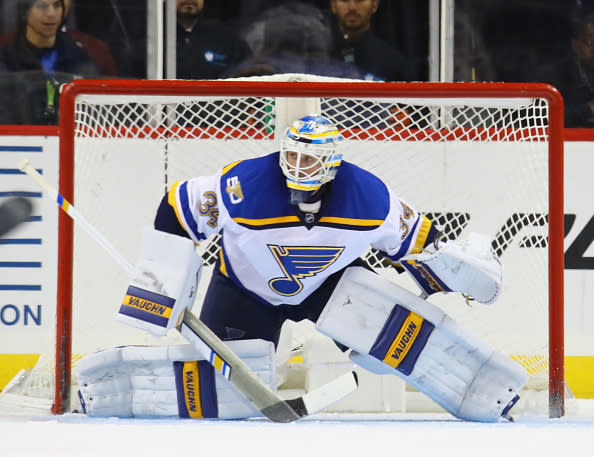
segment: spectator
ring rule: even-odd
[[[88,56],[79,46],[60,29],[65,16],[64,0],[20,0],[18,7],[18,27],[14,36],[2,49],[2,58],[7,70],[12,71],[42,70],[49,74],[57,72],[65,72],[80,75],[87,74],[92,75],[97,74],[97,69]]]
[[[330,0],[331,11],[335,17],[335,23],[333,27],[333,33],[334,41],[331,56],[350,64],[354,64],[365,74],[365,79],[376,80],[394,81],[409,80],[412,70],[412,66],[402,54],[377,36],[371,28],[371,20],[379,5],[379,0]]]
[[[587,15],[576,24],[571,41],[571,54],[564,62],[556,60],[550,64],[548,71],[544,71],[544,80],[556,86],[561,92],[565,100],[565,127],[594,127],[594,15]],[[549,72],[553,74],[550,78],[546,76]]]
[[[252,76],[285,73],[298,73],[359,79],[364,76],[354,65],[332,58],[330,54],[332,38],[327,18],[317,6],[296,2],[286,2],[286,3],[267,9],[252,21],[244,32],[246,40],[254,52],[254,57],[233,68],[231,76]]]
[[[72,28],[66,24],[66,18],[68,17],[72,4],[71,0],[63,0],[64,6],[64,18],[61,30],[67,33],[76,43],[91,59],[96,66],[100,74],[108,76],[116,76],[118,73],[117,65],[106,42],[91,35]],[[11,31],[0,36],[0,47],[4,47],[7,44],[13,41],[16,36],[17,31]]]
[[[67,22],[67,28],[85,32],[106,43],[116,64],[116,69],[119,76],[143,79],[147,78],[147,33],[148,3],[155,5],[154,1],[140,0],[79,0],[72,3]],[[101,69],[103,66],[95,58],[92,49],[89,49],[90,56]],[[103,74],[108,74],[102,70]]]
[[[217,79],[229,68],[248,58],[250,54],[249,49],[245,43],[232,31],[226,28],[221,23],[200,18],[204,5],[204,0],[177,0],[177,78],[182,79]]]
[[[96,66],[100,74],[107,76],[114,76],[118,75],[118,69],[109,47],[106,42],[97,38],[90,34],[79,31],[65,25],[61,28],[82,48],[83,48]],[[72,0],[64,0],[64,17],[67,17],[71,7]]]
[[[60,30],[65,13],[63,0],[18,0],[18,24],[16,33],[0,50],[0,66],[4,71],[12,73],[12,79],[5,74],[3,78],[3,96],[11,100],[10,105],[23,110],[3,110],[1,123],[50,124],[57,124],[59,85],[76,77],[96,75],[98,70],[89,57],[66,33]]]

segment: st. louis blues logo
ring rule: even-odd
[[[268,284],[271,289],[280,295],[287,296],[293,296],[297,294],[302,290],[303,286],[300,280],[304,278],[313,276],[321,272],[326,269],[336,261],[343,251],[345,247],[312,247],[292,246],[292,247],[272,245],[268,245],[269,248],[282,270],[285,276],[271,279]]]

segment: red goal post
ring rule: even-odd
[[[416,173],[410,187],[423,186],[423,173],[438,177],[447,167],[460,169],[469,164],[470,151],[449,163],[449,154],[470,144],[478,151],[486,150],[491,155],[482,163],[477,160],[475,174],[487,182],[495,158],[511,143],[523,144],[502,155],[505,162],[530,142],[545,147],[545,154],[537,153],[538,166],[546,169],[545,209],[530,210],[528,206],[509,207],[509,221],[520,223],[488,234],[512,238],[527,226],[546,226],[545,238],[533,234],[514,258],[510,271],[519,271],[514,266],[527,250],[540,251],[547,245],[545,285],[548,347],[547,361],[549,416],[558,417],[564,414],[563,207],[563,102],[558,90],[543,84],[487,83],[373,83],[358,81],[332,81],[321,78],[300,77],[298,81],[261,80],[177,81],[79,80],[65,86],[61,94],[60,125],[59,191],[89,219],[89,205],[81,202],[78,187],[95,186],[103,191],[109,183],[92,180],[111,179],[111,187],[121,184],[112,175],[122,176],[120,168],[129,166],[128,175],[136,174],[140,186],[152,179],[136,158],[126,158],[130,152],[141,153],[140,141],[153,139],[163,157],[162,173],[167,175],[158,192],[178,178],[171,170],[176,166],[186,174],[189,163],[202,162],[192,174],[198,175],[213,162],[253,155],[273,147],[275,137],[291,116],[305,109],[298,102],[304,100],[335,121],[343,131],[348,145],[352,144],[352,156],[345,154],[345,159],[357,161],[374,172],[395,169],[393,181],[405,179],[394,163],[408,168],[423,154],[429,158]],[[75,278],[75,256],[82,248],[75,246],[75,230],[68,216],[59,214],[58,279],[54,414],[68,409],[71,377],[73,314],[84,300],[73,303],[73,286],[88,277]],[[96,163],[84,164],[91,152],[81,152],[91,141],[93,137],[106,157],[118,149],[121,155],[103,172]],[[187,142],[189,150],[214,151],[209,157],[174,162],[170,151]],[[511,185],[500,175],[501,188],[481,189],[470,175],[475,185],[466,189],[467,193],[485,191],[485,206],[491,205],[491,195]],[[443,208],[427,208],[445,223],[464,208],[452,208],[446,201]],[[385,155],[377,159],[366,157],[369,148],[386,149]],[[98,215],[96,221],[125,217],[125,208],[109,216]],[[120,198],[135,206],[139,198],[128,197],[127,188],[120,191]],[[423,212],[427,209],[416,204],[414,191],[405,191],[406,198]],[[468,225],[467,219],[453,230],[451,237],[458,236]],[[461,179],[457,175],[446,178],[441,189],[448,189],[448,180],[457,185]],[[527,184],[541,187],[539,176],[526,176]],[[233,149],[218,152],[219,143],[232,143]],[[443,162],[445,168],[430,172],[432,162]],[[534,326],[539,326],[538,311],[530,310]],[[98,203],[97,208],[112,205],[115,197]],[[445,199],[437,186],[433,191],[435,200]],[[501,245],[501,255],[512,242],[507,238]],[[534,214],[546,214],[543,219],[533,224]],[[299,105],[296,109],[284,107],[283,102]],[[400,158],[400,149],[412,150]],[[109,240],[119,232],[105,233]],[[486,314],[479,327],[491,318]],[[401,189],[389,182],[398,194]],[[513,311],[508,316],[510,323],[514,318]],[[506,325],[496,317],[498,326]],[[527,349],[527,359],[534,355]],[[418,146],[430,142],[432,147]],[[524,170],[536,168],[528,164]]]

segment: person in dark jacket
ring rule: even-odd
[[[378,37],[371,28],[371,19],[378,9],[379,0],[330,0],[330,7],[336,21],[333,27],[334,42],[332,52],[332,57],[343,60],[346,64],[355,64],[364,75],[365,79],[388,81],[405,81],[411,78],[412,65],[403,54]]]
[[[3,97],[10,97],[13,110],[6,110],[0,122],[22,124],[56,124],[58,119],[59,86],[76,78],[98,75],[97,68],[82,48],[64,32],[60,30],[64,19],[64,0],[19,0],[18,8],[19,22],[16,33],[0,50],[0,69],[3,73],[0,90],[4,92]]]
[[[254,19],[245,33],[253,39],[248,42],[253,49],[257,50],[251,58],[232,68],[228,77],[256,76],[289,73],[295,73],[357,79],[363,79],[363,74],[355,65],[346,63],[341,59],[335,59],[330,56],[332,41],[328,18],[317,6],[295,1],[289,1],[264,11]]]
[[[206,20],[200,17],[204,6],[204,0],[177,0],[177,27],[176,74],[179,79],[216,79],[220,77],[231,67],[236,65],[250,56],[250,50],[246,43],[231,30],[227,28],[222,24],[214,21]]]
[[[565,127],[594,127],[594,15],[590,15],[583,18],[576,24],[571,41],[571,47],[572,53],[569,53],[567,58],[562,61],[553,60],[547,69],[542,72],[543,80],[556,86],[561,92],[565,101]]]

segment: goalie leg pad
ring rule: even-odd
[[[498,353],[489,345],[459,325],[442,311],[425,300],[363,268],[353,267],[346,270],[316,324],[316,328],[322,333],[351,348],[359,354],[352,354],[353,360],[374,372],[392,372],[428,396],[453,415],[464,420],[487,422],[496,422],[517,399],[517,394],[527,381],[527,375],[523,367],[510,358]]]
[[[147,228],[143,232],[139,257],[134,270],[134,276],[125,296],[117,316],[117,320],[131,326],[146,330],[156,336],[163,336],[172,328],[178,326],[186,308],[191,309],[194,300],[202,266],[202,258],[196,253],[194,244],[190,239]]]
[[[128,346],[110,349],[86,356],[77,363],[76,370],[79,386],[79,398],[84,411],[90,416],[101,417],[156,417],[217,418],[234,419],[261,416],[261,412],[207,362],[201,359],[200,353],[190,345],[151,347]],[[276,388],[274,347],[272,343],[260,340],[228,341],[229,347],[272,388]]]

